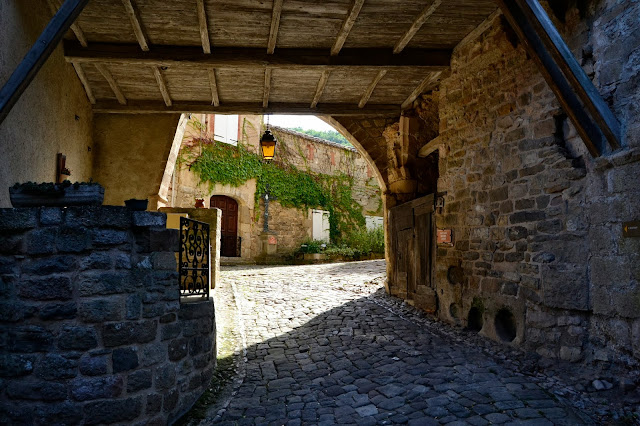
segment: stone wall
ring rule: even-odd
[[[178,241],[177,231],[165,229],[166,215],[159,213],[134,212],[118,207],[72,208],[0,209],[0,341],[3,349],[0,359],[0,424],[168,424],[188,410],[209,384],[215,364],[215,326],[212,300],[181,304],[175,258]]]
[[[58,46],[0,126],[0,207],[10,207],[8,188],[17,182],[36,181],[56,181],[56,155],[61,152],[67,156],[66,165],[71,171],[72,181],[87,181],[92,177],[93,147],[92,137],[93,115],[90,104],[72,66],[63,59],[62,46]],[[52,15],[45,0],[23,0],[17,1],[4,1],[0,3],[0,87],[5,83],[44,29]]]
[[[619,119],[624,130],[624,149],[592,159],[536,67],[500,14],[483,31],[462,42],[453,53],[451,74],[441,82],[440,90],[419,103],[420,108],[435,96],[439,98],[439,169],[438,192],[446,192],[444,211],[436,216],[437,228],[453,228],[455,247],[440,246],[437,251],[435,285],[439,299],[438,317],[449,322],[481,329],[481,334],[528,348],[544,356],[576,361],[620,361],[633,364],[640,360],[640,238],[622,238],[622,222],[640,219],[640,189],[637,184],[640,173],[640,116],[637,110],[640,57],[634,54],[640,41],[640,4],[594,1],[581,10],[571,9],[556,22],[578,58]],[[426,120],[434,119],[428,114],[421,115]]]

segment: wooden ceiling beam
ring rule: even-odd
[[[173,104],[164,78],[159,67],[155,66],[152,67],[153,71],[155,77],[160,91],[166,106],[169,107]]]
[[[309,108],[315,109],[324,91],[327,82],[330,75],[330,70],[324,70],[321,75],[317,85],[315,93],[312,101]]]
[[[436,72],[426,77],[416,88],[403,103],[401,107],[403,110],[411,106],[412,103],[423,93],[432,88],[436,85],[440,78],[442,73],[440,72]]]
[[[380,70],[376,76],[370,84],[360,100],[358,104],[359,108],[363,108],[366,104],[370,98],[377,85],[380,81],[386,74],[388,70]]]
[[[333,56],[338,55],[344,44],[357,18],[364,3],[364,0],[353,0],[350,9],[346,18],[345,19],[334,44],[329,53]]]
[[[82,47],[88,47],[88,42],[84,33],[80,27],[77,23],[72,23],[70,28],[75,35]],[[47,3],[53,15],[55,15],[60,8],[61,4],[58,0],[47,0]]]
[[[393,53],[397,54],[401,52],[411,40],[420,29],[427,20],[436,10],[441,4],[443,0],[434,0],[431,4],[424,8],[420,14],[412,24],[405,34],[400,38],[394,47]]]
[[[209,34],[208,23],[205,6],[204,4],[204,0],[196,0],[197,6],[197,10],[199,26],[200,36],[201,37],[202,49],[205,54],[210,54],[211,52],[210,38]]]
[[[265,69],[264,78],[264,83],[263,100],[262,104],[263,108],[267,108],[269,103],[270,90],[271,88],[272,70],[271,68],[267,68]]]
[[[120,113],[137,114],[160,113],[194,113],[217,114],[276,114],[346,116],[361,116],[400,117],[400,105],[378,104],[369,104],[363,108],[350,104],[321,104],[314,108],[310,108],[308,103],[303,104],[297,103],[276,103],[270,102],[268,107],[262,107],[262,102],[246,103],[225,103],[217,107],[207,102],[173,102],[172,107],[167,107],[164,102],[156,101],[138,101],[130,100],[125,106],[114,101],[103,101],[99,100],[93,108],[95,113]]]
[[[96,100],[88,80],[81,65],[80,64],[72,63],[77,75],[83,86],[85,90],[87,97],[92,104],[96,104]]]
[[[65,46],[65,57],[68,62],[85,63],[110,63],[126,65],[209,68],[254,68],[307,69],[311,68],[326,69],[351,69],[356,68],[383,69],[421,68],[427,71],[441,71],[449,68],[451,53],[450,49],[407,49],[401,53],[394,55],[390,49],[374,48],[342,49],[339,56],[332,56],[324,49],[279,48],[277,52],[270,55],[261,48],[242,48],[218,47],[214,55],[203,54],[200,47],[156,46],[149,52],[140,52],[136,46],[92,43],[88,48],[82,48],[77,43],[66,41]]]
[[[149,48],[147,39],[148,39],[141,22],[138,10],[132,2],[132,0],[122,0],[123,5],[130,20],[133,28],[134,33],[141,49],[145,52],[149,51]]]
[[[212,100],[211,105],[218,107],[220,104],[218,90],[217,85],[217,81],[216,77],[215,70],[214,68],[209,68],[208,71],[209,82],[212,95]]]
[[[121,90],[115,79],[107,67],[103,64],[95,64],[95,66],[100,73],[105,79],[108,83],[117,99],[119,104],[123,105],[127,105],[127,100]]]
[[[267,53],[272,54],[274,53],[277,40],[277,35],[279,30],[280,18],[283,4],[283,0],[273,0],[273,6],[272,17],[270,31],[268,42]]]

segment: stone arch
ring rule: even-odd
[[[168,194],[171,181],[174,173],[176,162],[184,136],[185,132],[190,116],[190,114],[181,114],[175,133],[160,185],[158,193],[158,208],[170,206],[171,204],[169,199],[168,201]]]

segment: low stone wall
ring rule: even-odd
[[[215,325],[212,300],[181,304],[175,258],[178,239],[177,231],[165,229],[166,214],[132,211],[120,207],[78,208],[0,209],[0,409],[1,424],[168,424],[188,410],[209,384],[215,365]]]

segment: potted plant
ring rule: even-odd
[[[11,204],[15,207],[29,207],[52,206],[58,207],[77,206],[97,206],[102,205],[104,198],[104,188],[100,185],[91,181],[89,182],[77,182],[72,184],[70,181],[65,181],[60,184],[56,184],[51,182],[45,183],[41,183],[29,182],[20,184],[16,183],[13,187],[9,188]]]

